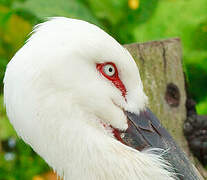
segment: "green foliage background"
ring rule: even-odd
[[[181,37],[183,48],[183,57],[184,67],[189,84],[190,95],[197,101],[197,110],[199,114],[207,114],[207,0],[118,0],[31,0],[0,0],[0,89],[2,92],[3,83],[2,83],[6,65],[18,49],[23,45],[34,25],[45,20],[46,17],[59,16],[63,16],[81,19],[88,21],[101,27],[115,38],[122,44],[136,42],[140,42],[163,39],[173,37]],[[15,134],[6,117],[2,102],[2,96],[0,99],[0,139],[5,139]],[[41,162],[39,168],[29,173],[25,173],[25,178],[22,174],[21,180],[30,179],[36,174],[40,173],[47,168],[38,156],[34,155],[29,147],[28,153],[24,152],[22,156],[26,158],[31,156],[34,159],[33,162]],[[0,180],[3,180],[2,173],[8,173],[7,179],[15,179],[16,175],[12,175],[11,167],[6,169],[8,162],[3,161],[4,152],[0,152]],[[131,1],[137,1],[138,8],[133,8],[130,4]],[[16,168],[17,160],[10,162]],[[27,146],[18,140],[19,146]],[[35,169],[36,163],[29,164]],[[23,171],[26,169],[19,167]]]

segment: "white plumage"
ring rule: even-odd
[[[126,117],[122,109],[132,112],[138,113],[145,108],[147,101],[137,67],[132,57],[127,50],[122,47],[119,43],[101,29],[96,26],[83,21],[59,17],[50,20],[37,26],[27,43],[17,52],[8,65],[4,80],[4,98],[8,116],[19,136],[33,148],[61,176],[66,180],[159,180],[174,179],[174,175],[168,171],[170,169],[160,155],[153,154],[154,151],[140,152],[125,145],[115,139],[110,126],[122,130],[126,130],[128,126]],[[119,89],[111,82],[97,71],[96,63],[113,62],[116,66],[119,73],[119,77],[127,89],[126,102]],[[102,125],[107,124],[107,128]]]

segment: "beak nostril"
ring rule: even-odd
[[[168,105],[170,105],[172,107],[178,107],[180,103],[180,92],[178,88],[175,84],[171,83],[170,82],[167,86],[165,95],[165,99]]]

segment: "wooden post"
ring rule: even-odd
[[[175,39],[171,39],[159,41],[155,41],[144,43],[137,43],[126,45],[124,45],[132,55],[138,66],[145,91],[149,98],[149,107],[155,114],[159,119],[163,125],[171,134],[179,145],[186,153],[189,158],[197,168],[204,177],[207,177],[206,171],[198,161],[194,158],[190,152],[188,147],[187,142],[183,134],[183,124],[186,119],[186,95],[185,82],[182,63],[182,50],[181,46],[180,39],[176,38]]]

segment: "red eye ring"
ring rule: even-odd
[[[106,62],[108,63],[104,63],[98,64],[96,66],[97,70],[102,73],[103,76],[112,81],[112,80],[116,80],[114,79],[118,78],[118,71],[115,64],[111,62]],[[104,69],[104,67],[108,66],[106,65],[112,65],[110,66],[114,68],[114,74],[111,76],[106,73]]]
[[[112,82],[122,93],[122,95],[125,99],[126,101],[126,98],[125,97],[127,92],[125,87],[123,83],[122,82],[119,77],[118,70],[115,64],[111,62],[108,62],[104,63],[97,63],[96,66],[97,70],[106,78]],[[105,67],[108,65],[112,65],[110,66],[114,68],[114,72],[111,76],[107,74],[104,70],[104,66]]]

